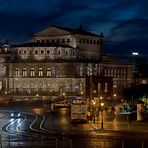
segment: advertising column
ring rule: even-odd
[[[143,116],[144,108],[144,104],[143,103],[139,103],[138,105],[137,103],[137,121],[143,121]]]

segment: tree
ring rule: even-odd
[[[131,99],[136,100],[137,100],[142,97],[144,96],[148,96],[148,84],[141,84],[139,85],[134,85],[128,88],[125,88],[123,91],[123,95],[126,100],[133,100]]]

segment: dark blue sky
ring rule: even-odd
[[[80,23],[87,30],[98,34],[103,31],[105,37],[104,50],[107,53],[112,53],[119,54],[121,53],[128,54],[133,51],[137,51],[144,55],[148,54],[148,17],[148,0],[0,0],[0,41],[2,41],[7,37],[10,42],[13,43],[25,42],[30,40],[31,34],[35,33],[51,25],[61,25],[67,27],[79,27]]]

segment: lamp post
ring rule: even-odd
[[[66,93],[64,91],[62,94],[63,96],[64,101],[65,99],[65,97]]]
[[[93,112],[94,122],[95,124],[95,117],[96,105],[96,101],[94,100],[92,101],[93,107]]]
[[[102,108],[101,111],[101,129],[103,129],[103,123],[104,125],[103,120],[103,109],[104,103],[102,103],[100,104]]]

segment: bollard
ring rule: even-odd
[[[10,134],[8,137],[9,143],[9,147],[11,147],[10,140],[11,136],[10,138]]]
[[[41,140],[42,146],[44,142],[44,138],[42,134]]]
[[[32,143],[32,138],[30,134],[29,139],[30,143]]]
[[[122,148],[124,148],[124,140],[122,140]]]
[[[72,148],[72,139],[70,139],[70,148]]]
[[[17,133],[16,137],[17,135],[18,145],[19,146],[20,146],[19,135]]]
[[[140,144],[142,144],[142,148],[144,148],[144,141],[142,139],[142,143]]]
[[[58,148],[58,139],[56,137],[56,148]]]

